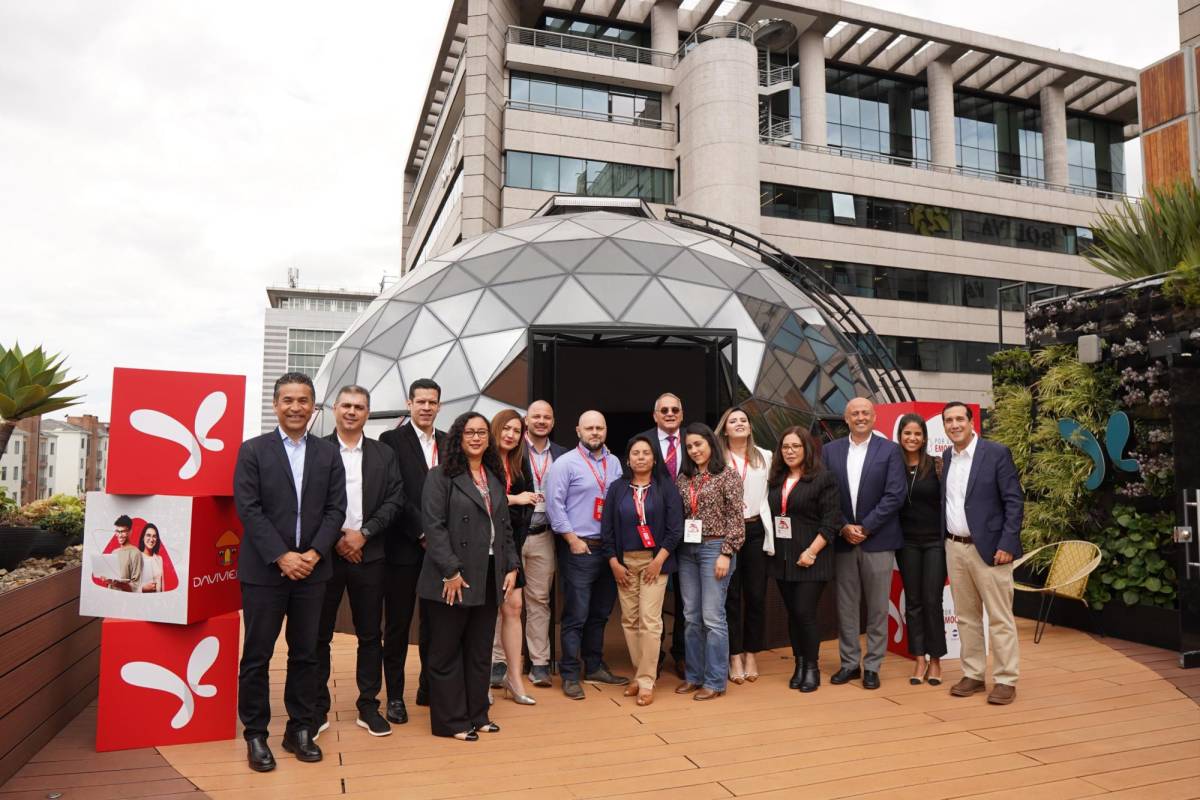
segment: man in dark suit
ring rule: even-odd
[[[669,392],[660,395],[655,401],[652,411],[655,427],[638,434],[649,439],[654,450],[656,478],[674,485],[684,451],[680,431],[683,424],[683,408],[681,398]],[[682,593],[679,589],[677,576],[671,576],[671,584],[674,601],[671,653],[679,679],[685,679],[685,673]],[[659,671],[665,658],[664,652],[659,659]],[[663,638],[665,642],[666,629],[664,625]]]
[[[273,405],[280,427],[241,444],[234,475],[235,504],[244,532],[238,568],[242,592],[244,639],[239,674],[239,716],[243,724],[250,767],[257,771],[272,771],[276,763],[267,742],[270,715],[268,666],[285,616],[288,657],[284,701],[289,716],[282,746],[303,762],[319,762],[323,754],[312,738],[317,668],[316,643],[325,585],[333,572],[328,558],[346,517],[346,476],[336,445],[306,433],[316,404],[312,380],[302,373],[286,373],[275,382]]]
[[[410,631],[416,600],[417,583],[422,569],[425,547],[421,505],[423,488],[428,471],[439,462],[439,452],[444,449],[444,433],[436,430],[434,425],[440,406],[440,386],[431,379],[424,378],[413,381],[408,390],[409,421],[380,435],[380,441],[391,447],[397,458],[406,500],[404,508],[385,541],[386,576],[385,581],[385,618],[383,642],[384,676],[388,698],[386,714],[389,722],[405,724],[409,718],[403,697]],[[428,705],[426,665],[429,638],[423,613],[418,636],[421,670],[416,700],[418,705]]]
[[[945,450],[942,484],[947,568],[958,621],[963,678],[949,690],[953,696],[968,696],[986,689],[985,678],[987,654],[981,617],[986,610],[993,663],[994,685],[987,702],[1005,706],[1015,699],[1019,665],[1019,647],[1013,611],[1013,560],[1022,554],[1020,535],[1023,519],[1024,497],[1011,452],[1004,445],[975,436],[971,409],[960,401],[949,402],[942,411],[944,428],[954,447]]]
[[[861,676],[864,689],[877,689],[880,685],[879,670],[886,652],[888,608],[895,552],[903,546],[903,536],[897,516],[907,496],[904,461],[899,446],[886,438],[874,435],[875,410],[870,400],[856,397],[847,404],[844,417],[850,432],[848,436],[831,442],[823,448],[822,459],[838,480],[844,525],[835,544],[835,578],[839,633],[840,668],[831,678],[832,684],[844,684]],[[860,603],[866,606],[867,653],[863,659],[860,641]]]
[[[332,407],[337,431],[326,438],[338,448],[346,475],[347,511],[340,538],[334,544],[335,555],[331,558],[332,576],[326,587],[318,637],[318,665],[315,740],[327,727],[331,701],[328,684],[330,673],[330,648],[342,594],[348,592],[357,642],[356,681],[359,692],[357,724],[374,736],[390,735],[391,727],[379,712],[382,665],[381,636],[385,574],[384,541],[405,503],[398,463],[390,447],[365,437],[363,430],[369,415],[370,395],[365,388],[353,385],[341,388]]]

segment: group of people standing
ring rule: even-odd
[[[239,705],[252,769],[269,771],[267,665],[285,616],[289,649],[284,747],[303,761],[321,760],[317,739],[329,723],[329,647],[342,594],[348,591],[358,642],[358,725],[377,736],[408,720],[403,694],[409,628],[419,599],[420,682],[416,703],[429,706],[433,734],[469,741],[501,729],[489,716],[493,687],[523,706],[536,704],[524,681],[539,687],[550,687],[551,588],[558,572],[562,590],[560,677],[565,696],[585,700],[587,682],[620,686],[639,706],[651,704],[666,655],[662,605],[672,581],[676,606],[671,651],[681,683],[673,690],[705,702],[759,676],[756,654],[764,649],[767,579],[773,579],[788,611],[788,633],[796,665],[788,686],[809,693],[821,686],[817,608],[827,583],[836,584],[840,665],[830,682],[877,688],[885,647],[892,563],[899,562],[906,588],[910,646],[917,661],[911,682],[940,684],[940,658],[945,652],[940,598],[948,567],[958,608],[964,676],[951,693],[965,696],[985,688],[982,613],[987,610],[996,665],[990,702],[1011,703],[1018,671],[1010,561],[1020,553],[1021,492],[1008,450],[974,436],[969,407],[951,402],[942,414],[954,447],[940,460],[927,455],[925,422],[914,414],[900,421],[897,444],[874,432],[874,407],[862,397],[846,405],[849,436],[824,445],[805,427],[784,429],[773,451],[757,446],[749,414],[738,406],[724,412],[715,430],[700,422],[685,423],[681,398],[665,392],[653,404],[655,427],[630,439],[620,456],[608,449],[606,419],[595,409],[579,416],[574,449],[550,441],[555,412],[545,400],[489,419],[474,411],[461,414],[444,434],[435,429],[441,388],[426,378],[409,386],[410,419],[373,441],[362,435],[371,399],[361,386],[342,387],[333,405],[336,431],[322,440],[306,434],[315,403],[308,377],[292,372],[276,382],[274,407],[281,427],[242,445],[234,493],[247,536],[240,568],[246,633],[239,682]],[[616,602],[635,677],[615,676],[604,659],[604,630]],[[865,606],[867,653],[860,653],[860,614]],[[379,710],[380,673],[387,690],[386,718]]]

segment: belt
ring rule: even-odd
[[[603,542],[601,537],[578,537],[586,543],[590,551],[595,551],[603,548]]]
[[[965,537],[961,536],[957,536],[952,534],[947,533],[945,538],[952,541],[963,544],[973,544],[973,539],[969,536]]]
[[[527,535],[535,535],[539,534],[544,533],[550,530],[549,525],[543,525],[536,528],[532,528],[528,531]]]
[[[744,519],[744,523],[747,525],[759,523],[761,522],[761,515],[758,515]]]

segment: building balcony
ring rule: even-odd
[[[650,88],[660,91],[669,91],[673,88],[676,53],[598,40],[591,38],[514,26],[509,26],[506,35],[506,64],[511,68],[568,76],[583,80],[598,81]]]

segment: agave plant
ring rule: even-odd
[[[62,397],[61,393],[81,379],[67,379],[63,361],[59,354],[46,354],[41,347],[25,354],[16,343],[11,349],[0,347],[0,457],[4,454],[13,431],[20,420],[60,410],[78,403],[80,396]]]
[[[1188,181],[1168,188],[1156,187],[1138,204],[1125,199],[1117,213],[1103,211],[1094,227],[1095,242],[1085,257],[1096,268],[1123,281],[1170,272],[1181,266],[1192,266],[1200,255],[1200,188]]]

